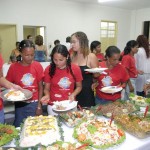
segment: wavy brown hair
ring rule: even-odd
[[[147,58],[149,58],[150,56],[150,52],[149,43],[147,37],[143,35],[139,35],[136,40],[138,42],[139,46],[139,47],[143,47],[145,51]]]
[[[35,44],[39,46],[43,45],[43,36],[39,35],[38,34],[35,38]]]
[[[83,32],[76,32],[72,34],[71,37],[74,36],[79,40],[79,43],[81,48],[81,52],[85,58],[90,52],[89,45],[89,41],[86,34]],[[78,52],[73,52],[74,57],[77,53]]]

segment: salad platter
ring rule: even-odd
[[[74,138],[78,140],[78,142],[85,144],[88,144],[94,148],[101,149],[105,149],[109,148],[113,146],[115,146],[121,143],[125,140],[126,137],[124,131],[113,122],[112,122],[110,126],[110,121],[105,119],[92,119],[94,120],[90,120],[84,121],[79,124],[74,128],[74,132],[73,134]]]

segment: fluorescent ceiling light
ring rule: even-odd
[[[115,1],[119,1],[117,0],[98,0],[99,3],[110,2]]]

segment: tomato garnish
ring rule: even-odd
[[[120,136],[123,136],[124,134],[124,132],[120,129],[117,130],[117,131]]]

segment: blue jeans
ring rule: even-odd
[[[0,123],[3,124],[4,124],[4,111],[3,107],[0,111]]]
[[[101,98],[99,98],[96,94],[95,101],[96,106],[98,104],[103,104],[101,105],[106,104],[114,102],[112,101]]]
[[[15,105],[15,118],[14,123],[15,127],[19,127],[20,125],[23,121],[25,119],[30,116],[35,116],[36,114],[36,110],[38,103],[39,102],[24,103],[26,102],[16,102]]]

